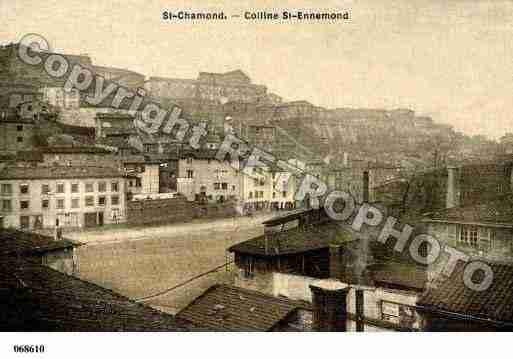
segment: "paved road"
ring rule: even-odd
[[[78,240],[87,244],[77,249],[80,263],[80,277],[118,292],[132,298],[139,298],[156,293],[176,285],[226,262],[226,247],[263,233],[261,222],[265,217],[228,219],[134,229],[127,228],[73,233],[67,233],[66,237]],[[231,282],[233,273],[223,269],[193,282],[167,294],[145,302],[172,313],[180,309],[212,284],[219,282]]]

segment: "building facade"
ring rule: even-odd
[[[48,167],[31,168],[13,167],[4,168],[0,175],[0,186],[2,226],[8,228],[19,228],[25,230],[60,227],[91,227],[114,223],[120,223],[125,221],[126,196],[126,187],[124,174],[118,170],[102,167]]]
[[[203,200],[221,203],[229,201],[238,201],[240,197],[241,180],[238,160],[229,160],[219,161],[216,157],[216,150],[201,150],[193,152],[182,153],[178,162],[178,167],[177,188],[178,192],[186,196],[188,200]]]

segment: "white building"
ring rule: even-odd
[[[19,228],[29,230],[41,228],[68,227],[90,227],[113,223],[120,223],[126,221],[126,187],[124,174],[116,169],[101,167],[42,166],[40,167],[6,167],[0,173],[0,227],[11,228]]]

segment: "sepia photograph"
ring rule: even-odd
[[[380,346],[409,342],[408,350],[390,350],[394,358],[411,355],[432,339],[453,341],[471,349],[491,332],[513,332],[513,1],[487,0],[207,1],[0,0],[0,332],[1,357],[69,357],[71,350],[78,355],[134,357],[189,356],[196,349],[211,357],[217,342],[220,357],[268,356],[257,352],[273,345],[295,348],[274,355],[306,357],[334,354],[334,341],[348,347],[348,355],[380,356]],[[124,353],[113,343],[123,340]],[[148,341],[158,343],[150,353]]]

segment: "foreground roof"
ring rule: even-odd
[[[427,218],[423,221],[432,222],[443,222],[470,223],[468,224],[476,223],[500,226],[513,227],[513,196],[507,195],[488,202],[481,203],[476,205],[462,206],[442,210],[429,214]]]
[[[0,330],[17,331],[172,331],[183,330],[177,324],[174,317],[133,301],[112,291],[99,286],[65,274],[31,261],[25,260],[8,260],[2,259],[0,263]]]
[[[66,179],[89,178],[112,178],[123,177],[123,173],[117,169],[108,167],[88,166],[41,166],[37,167],[6,167],[2,170],[0,170],[0,180],[43,179]]]
[[[444,279],[440,279],[435,288],[428,289],[418,300],[417,305],[427,311],[448,315],[458,315],[486,321],[495,321],[508,324],[513,326],[513,266],[504,264],[489,263],[494,275],[492,283],[487,290],[477,291],[470,289],[464,284],[463,275],[465,264],[460,262],[456,267],[451,276]]]
[[[79,242],[72,241],[67,239],[55,240],[52,237],[43,235],[15,230],[5,229],[0,230],[0,241],[2,244],[0,247],[0,255],[28,255],[49,252],[57,250],[68,249],[81,245]]]
[[[178,319],[190,322],[195,326],[206,330],[227,331],[267,331],[271,330],[281,323],[296,310],[304,307],[302,303],[282,298],[273,297],[262,293],[228,285],[219,284],[211,287],[176,315]]]

